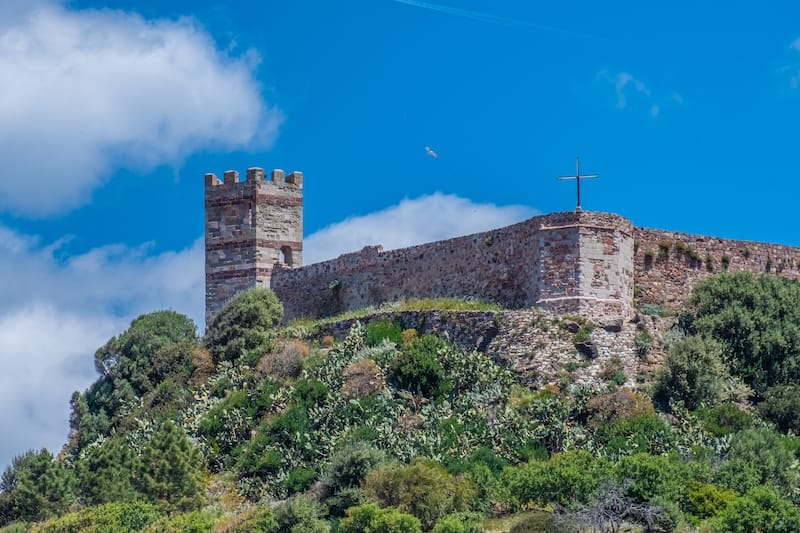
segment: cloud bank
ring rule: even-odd
[[[459,196],[437,193],[414,199],[404,199],[398,204],[368,215],[352,217],[313,233],[304,239],[304,263],[308,264],[333,258],[344,253],[360,250],[363,246],[380,244],[388,250],[479,232],[512,224],[535,215],[536,211],[528,207],[519,205],[502,206],[475,203]]]
[[[82,254],[59,259],[59,243],[41,243],[36,237],[22,235],[0,225],[0,279],[10,280],[0,286],[0,380],[0,427],[4,430],[0,443],[0,470],[15,456],[27,450],[45,447],[57,452],[66,440],[68,429],[69,399],[73,390],[83,390],[97,378],[93,366],[93,352],[111,337],[127,328],[131,319],[142,313],[168,308],[187,314],[200,324],[204,303],[203,244],[201,239],[185,250],[148,255],[148,245],[136,248],[114,245],[97,248]]]
[[[136,14],[107,10],[70,10],[55,2],[4,0],[0,13],[0,70],[4,77],[0,89],[0,159],[4,176],[0,183],[0,207],[28,216],[43,216],[76,207],[89,199],[90,192],[121,167],[145,170],[161,164],[177,164],[194,149],[214,147],[223,149],[270,145],[277,134],[282,114],[264,102],[253,73],[258,59],[253,51],[236,58],[218,50],[210,37],[190,19],[168,20],[147,20]]]

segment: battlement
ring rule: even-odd
[[[298,189],[302,189],[303,183],[303,173],[298,171],[294,171],[286,175],[283,169],[273,169],[268,179],[263,168],[255,167],[247,168],[246,175],[246,180],[242,183],[239,179],[240,173],[235,170],[226,170],[223,175],[223,180],[219,179],[216,174],[212,173],[205,174],[205,188],[237,185],[241,183],[255,184],[269,184],[277,186]]]
[[[261,285],[269,286],[273,268],[277,264],[292,266],[302,265],[302,237],[303,173],[295,171],[287,175],[280,169],[273,170],[268,176],[262,168],[252,167],[247,170],[244,180],[240,180],[240,174],[235,170],[225,171],[221,180],[213,173],[205,174],[205,194],[206,224],[205,228],[206,314],[207,319],[222,307],[226,301],[240,291]]]

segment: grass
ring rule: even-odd
[[[472,299],[446,298],[437,298],[413,299],[383,305],[379,307],[371,306],[355,310],[347,311],[333,316],[316,319],[304,317],[291,320],[280,330],[279,335],[288,334],[293,337],[298,332],[306,331],[311,335],[319,326],[347,320],[355,319],[386,312],[409,311],[424,311],[445,310],[468,311],[500,311],[504,308],[498,304]]]

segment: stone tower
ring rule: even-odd
[[[226,171],[222,182],[212,173],[205,175],[205,227],[206,323],[231,298],[240,291],[262,285],[269,287],[273,267],[277,262],[289,266],[302,266],[302,202],[303,173],[295,171],[287,175],[280,169],[273,170],[269,180],[265,179],[264,169],[249,168],[245,181],[239,181],[238,171]]]

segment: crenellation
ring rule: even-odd
[[[237,183],[239,180],[239,175],[238,171],[233,170],[229,170],[224,172],[224,183],[227,184]]]
[[[285,182],[285,175],[284,170],[280,169],[274,169],[271,174],[271,181],[276,184],[281,184]]]

